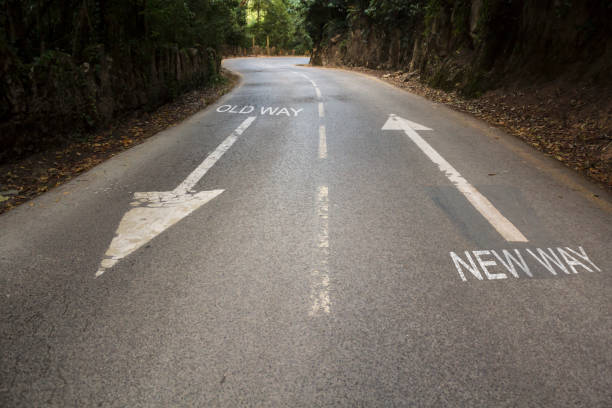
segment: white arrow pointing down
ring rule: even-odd
[[[113,266],[120,260],[140,248],[152,239],[209,201],[221,194],[224,190],[201,191],[197,193],[191,190],[206,173],[229,149],[239,137],[252,123],[257,118],[253,116],[248,118],[236,129],[181,183],[174,190],[166,192],[138,192],[134,194],[135,201],[130,204],[134,207],[123,216],[115,235],[96,274],[96,278]]]
[[[528,242],[527,238],[506,218],[494,207],[492,203],[473,186],[448,162],[428,143],[415,131],[418,130],[432,130],[432,129],[411,121],[404,119],[393,114],[390,114],[388,119],[381,130],[403,130],[408,137],[424,152],[431,161],[435,163],[446,176],[467,199],[483,216],[507,241],[516,242]]]

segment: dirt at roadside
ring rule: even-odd
[[[144,141],[148,138],[165,129],[175,125],[209,105],[233,88],[239,78],[224,70],[222,73],[225,79],[218,84],[186,93],[174,101],[162,106],[153,112],[137,112],[117,121],[112,127],[84,136],[82,140],[75,140],[59,148],[39,153],[18,161],[0,165],[0,214],[70,180],[80,174],[120,152]],[[35,203],[29,203],[32,207]]]
[[[530,86],[516,86],[490,91],[475,99],[466,99],[455,93],[432,88],[420,82],[417,74],[398,71],[385,71],[354,67],[341,68],[360,72],[377,77],[396,86],[434,101],[446,104],[458,110],[472,114],[522,139],[534,147],[579,172],[595,180],[608,189],[612,189],[612,89],[586,85],[578,86],[571,83],[560,81]]]

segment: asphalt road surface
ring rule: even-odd
[[[612,407],[612,196],[523,143],[475,119],[355,72],[305,67],[306,58],[226,59],[224,66],[242,75],[242,84],[211,107],[54,190],[0,217],[0,406],[227,406],[301,406]]]

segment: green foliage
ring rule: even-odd
[[[486,90],[491,88],[493,84],[490,81],[482,72],[476,71],[468,72],[467,79],[464,84],[460,90],[460,92],[464,97],[471,98],[476,98],[481,96]]]
[[[417,18],[421,18],[425,11],[426,5],[426,1],[422,0],[370,0],[369,5],[365,10],[365,14],[377,22],[389,24],[395,26],[399,26],[414,22]]]
[[[29,63],[49,49],[64,52],[81,61],[89,60],[88,50],[99,46],[105,53],[123,54],[141,51],[147,52],[156,47],[171,45],[181,48],[191,47],[195,45],[218,48],[223,45],[243,46],[248,42],[245,35],[246,15],[238,0],[66,0],[61,2],[50,0],[2,0],[3,11],[0,15],[0,37],[17,52],[22,61]]]
[[[304,11],[305,25],[306,30],[315,44],[321,44],[322,41],[344,31],[348,28],[347,20],[349,9],[348,11],[349,2],[345,0],[300,0]]]
[[[338,34],[346,32],[352,26],[359,25],[363,28],[367,28],[370,24],[379,25],[389,28],[401,28],[405,30],[409,30],[417,26],[424,15],[428,4],[436,0],[300,0],[304,9],[305,25],[312,39],[319,44],[324,44],[326,40]]]
[[[266,47],[269,39],[269,45],[278,49],[287,50],[295,50],[299,53],[304,53],[310,50],[312,46],[312,41],[305,27],[303,8],[299,1],[295,0],[251,0],[249,7],[251,21],[248,28],[251,38],[254,39],[255,44],[261,47]]]
[[[471,5],[471,1],[467,0],[459,0],[455,2],[453,9],[453,17],[452,21],[453,31],[454,36],[457,37],[463,36],[468,34],[470,22]]]
[[[571,10],[572,4],[572,0],[560,0],[555,2],[554,7],[555,15],[559,18],[563,18],[567,16]]]

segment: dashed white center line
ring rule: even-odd
[[[316,316],[324,313],[329,315],[331,303],[329,293],[329,228],[329,208],[328,187],[324,185],[318,187],[316,208],[317,212],[318,231],[317,238],[318,256],[316,260],[316,266],[311,274],[311,309],[309,313],[310,316]]]
[[[309,315],[314,317],[330,313],[331,307],[331,303],[329,291],[330,281],[330,275],[329,260],[330,254],[329,231],[329,193],[327,185],[320,185],[317,190],[316,203],[316,216],[315,221],[317,225],[316,250],[314,253],[314,267],[311,273],[311,292],[310,296],[311,300],[311,307]],[[327,149],[326,128],[322,122],[325,116],[325,108],[322,99],[322,94],[317,84],[306,75],[302,73],[298,74],[307,79],[313,85],[318,101],[318,115],[320,120],[319,131],[318,159],[322,160],[327,159],[328,155]]]
[[[326,134],[326,130],[324,125],[320,125],[319,130],[319,159],[326,159],[327,157],[327,151]]]

